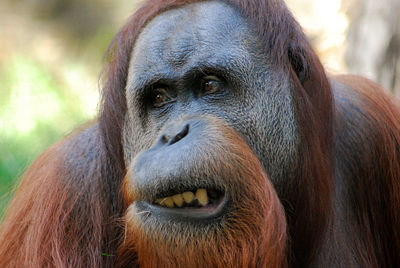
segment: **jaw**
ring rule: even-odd
[[[283,210],[275,193],[272,197],[265,184],[259,187],[259,193],[253,193],[253,199],[245,199],[241,202],[237,201],[238,196],[225,195],[221,201],[216,205],[194,208],[170,208],[139,201],[132,203],[127,210],[126,219],[126,240],[119,255],[135,257],[136,264],[141,267],[280,267],[281,262],[284,252],[286,236],[286,228]]]
[[[230,183],[226,190],[207,195],[208,199],[208,204],[201,204],[197,197],[188,203],[184,204],[174,202],[171,208],[165,202],[165,198],[178,195],[182,189],[156,194],[148,201],[141,199],[132,202],[127,209],[125,242],[121,249],[120,255],[135,257],[135,261],[139,267],[279,267],[285,247],[286,233],[285,215],[283,209],[275,192],[258,162],[255,169],[253,163],[241,166],[250,168],[244,172],[233,170],[238,174],[234,177],[230,177]],[[208,190],[213,188],[209,186],[204,188]]]
[[[237,267],[241,263],[240,267],[256,267],[256,263],[262,263],[265,247],[255,238],[262,234],[261,226],[254,226],[244,223],[242,227],[237,226],[232,222],[235,217],[229,216],[229,200],[220,204],[221,208],[210,208],[186,209],[168,208],[152,205],[142,207],[143,203],[139,202],[130,206],[127,215],[127,237],[129,241],[125,246],[125,250],[130,250],[129,254],[137,256],[137,262],[140,267]],[[258,224],[260,218],[255,217],[252,223]]]

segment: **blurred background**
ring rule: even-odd
[[[98,99],[98,82],[102,64],[102,56],[110,41],[137,6],[139,1],[131,0],[1,0],[0,5],[0,213],[9,200],[15,182],[36,156],[47,147],[89,120],[96,118]],[[329,73],[334,74],[347,72],[363,75],[381,83],[387,89],[400,97],[400,21],[398,15],[400,11],[400,0],[286,0],[287,4],[300,22]]]

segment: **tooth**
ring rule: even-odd
[[[183,198],[186,203],[189,203],[193,201],[194,197],[195,197],[193,193],[189,191],[185,192],[182,195]]]
[[[171,197],[167,197],[162,200],[162,204],[170,208],[173,208],[174,206],[174,202],[172,198]]]
[[[177,194],[173,196],[172,195],[172,199],[174,202],[178,207],[182,207],[183,203],[183,199],[182,194]]]
[[[155,201],[158,205],[159,204],[163,206],[166,206],[172,208],[174,206],[174,202],[173,202],[171,197],[168,197],[164,198],[158,199]]]
[[[208,198],[206,189],[198,189],[196,192],[196,196],[198,200],[201,205],[207,205],[208,203]]]

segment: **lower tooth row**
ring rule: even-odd
[[[189,191],[169,197],[162,198],[156,200],[156,203],[166,207],[172,208],[176,205],[178,207],[182,207],[185,201],[187,204],[191,203],[196,197],[200,205],[207,205],[208,203],[208,199],[207,190],[205,189],[198,189],[194,195],[193,192]]]

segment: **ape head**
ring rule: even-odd
[[[268,7],[249,4],[252,8],[243,9],[243,2],[229,4],[216,1],[193,3],[182,6],[182,3],[171,3],[161,6],[148,3],[133,17],[136,25],[143,25],[131,39],[127,41],[126,32],[132,31],[129,27],[123,29],[118,38],[127,43],[122,45],[110,65],[110,73],[125,70],[126,82],[114,81],[108,99],[106,91],[105,111],[103,113],[103,122],[108,118],[121,127],[122,141],[119,158],[122,158],[128,172],[124,179],[124,198],[126,204],[126,240],[120,251],[120,262],[131,262],[134,255],[137,262],[145,266],[217,267],[249,266],[279,267],[283,265],[286,245],[286,217],[276,192],[296,198],[304,196],[304,203],[291,208],[296,215],[291,221],[300,220],[304,211],[314,225],[323,225],[319,215],[329,195],[324,200],[310,198],[307,191],[323,191],[327,187],[326,177],[304,193],[297,190],[300,183],[307,183],[313,172],[323,174],[322,161],[309,156],[324,155],[323,146],[314,146],[308,153],[302,149],[310,142],[322,145],[329,137],[318,133],[304,138],[301,133],[320,123],[309,107],[315,98],[326,99],[326,106],[320,112],[329,113],[329,94],[324,95],[324,77],[312,72],[318,63],[301,42],[304,37],[297,31],[298,26],[287,13],[283,21],[262,17],[270,25],[257,21],[257,15],[263,14],[258,9]],[[124,118],[110,118],[110,107],[116,106],[106,100],[126,99]],[[306,84],[310,79],[320,79],[321,92],[307,92]],[[274,36],[276,29],[273,28],[284,22],[294,29],[282,36]],[[272,17],[288,11],[281,4],[271,4],[270,9],[277,9]],[[123,69],[121,47],[132,48]],[[116,83],[125,84],[124,96],[115,96]],[[306,246],[314,243],[314,237],[305,236],[310,226],[303,226]],[[113,137],[116,132],[105,127],[106,137]],[[245,16],[244,12],[260,12]]]

